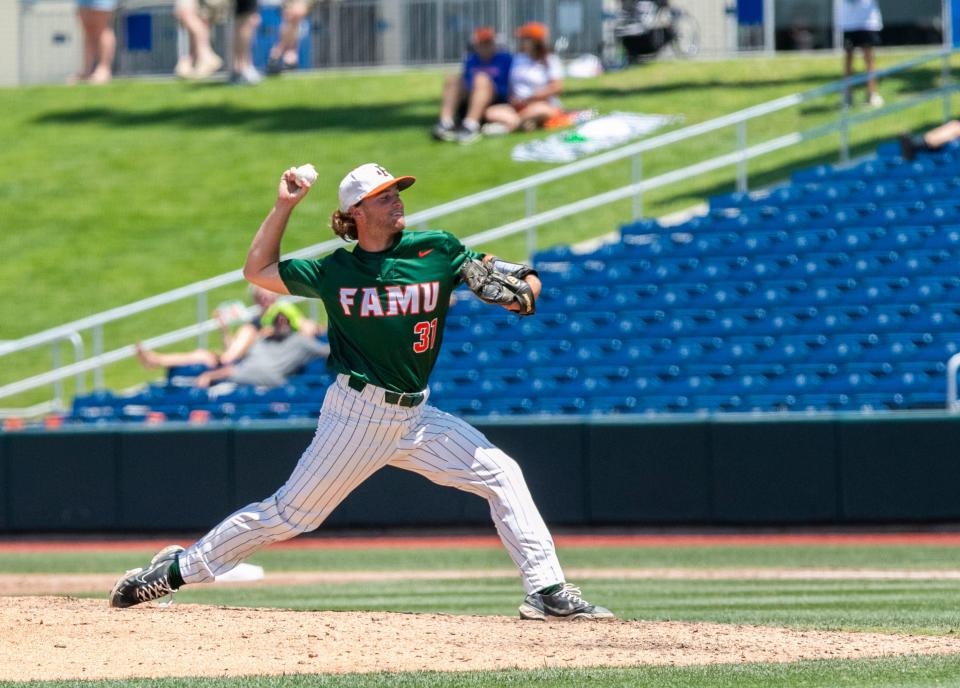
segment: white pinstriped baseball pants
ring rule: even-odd
[[[369,385],[361,393],[347,386],[348,377],[340,374],[326,393],[316,433],[287,482],[269,498],[236,511],[179,556],[180,570],[185,583],[207,582],[229,570],[261,548],[318,528],[349,493],[380,468],[388,465],[416,472],[437,484],[457,488],[486,498],[501,541],[519,570],[527,593],[564,581],[551,536],[534,503],[517,463],[464,421],[424,403],[412,409],[384,403],[382,389]]]

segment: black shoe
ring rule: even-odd
[[[448,126],[439,121],[434,127],[431,132],[433,137],[438,140],[448,142],[456,141],[458,132],[453,126]]]
[[[523,603],[519,608],[521,618],[528,620],[546,620],[550,618],[567,620],[578,619],[584,619],[603,620],[616,618],[612,612],[606,608],[590,604],[583,599],[579,588],[569,583],[563,583],[560,590],[552,594],[533,593],[526,596]]]
[[[109,603],[111,607],[120,608],[125,608],[173,594],[177,588],[173,587],[170,580],[170,568],[174,561],[184,548],[177,545],[170,545],[159,551],[145,568],[139,568],[128,571],[119,579],[110,594]]]
[[[914,160],[918,151],[923,149],[923,141],[922,137],[914,136],[907,133],[899,135],[899,141],[901,156],[904,160],[909,162]]]
[[[269,58],[266,68],[266,76],[276,76],[280,74],[284,71],[284,64],[280,58]]]

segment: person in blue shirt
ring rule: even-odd
[[[434,138],[443,141],[455,141],[465,145],[478,140],[484,111],[491,105],[507,102],[509,91],[509,76],[512,64],[512,55],[508,52],[499,50],[496,43],[496,33],[492,27],[477,27],[472,34],[472,50],[465,60],[462,74],[448,76],[444,84],[440,117],[433,131]],[[459,117],[460,123],[459,128],[456,121]]]

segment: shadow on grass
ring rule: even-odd
[[[635,88],[629,85],[615,86],[595,86],[575,87],[570,91],[579,95],[586,94],[601,97],[621,96],[633,93],[647,95],[654,95],[688,91],[695,89],[699,91],[741,91],[757,88],[772,88],[795,84],[801,92],[842,78],[842,70],[838,61],[837,73],[826,73],[822,75],[807,75],[790,78],[753,79],[745,80],[729,79],[692,80],[688,82],[676,82],[661,84],[644,85],[640,81]],[[940,74],[939,67],[935,69],[921,69],[911,72],[900,73],[886,78],[883,83],[895,84],[894,89],[902,93],[911,93],[929,90],[935,87]]]
[[[36,124],[96,124],[114,127],[143,127],[173,125],[190,128],[238,128],[261,132],[284,132],[340,129],[348,131],[361,131],[403,128],[420,128],[426,130],[435,122],[435,114],[414,112],[417,102],[408,102],[400,105],[394,103],[378,105],[352,106],[285,106],[270,108],[254,108],[230,104],[189,106],[175,106],[145,110],[121,110],[104,107],[82,108],[46,113],[33,119]]]

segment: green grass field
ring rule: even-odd
[[[119,686],[148,686],[152,688],[432,688],[487,688],[505,686],[537,686],[541,688],[579,688],[586,686],[601,688],[632,688],[638,686],[654,686],[661,688],[768,688],[774,686],[786,688],[918,688],[932,686],[955,686],[960,676],[960,658],[953,656],[937,657],[908,657],[859,661],[811,661],[786,664],[755,664],[669,668],[652,666],[633,669],[595,669],[520,671],[378,674],[248,677],[240,679],[186,678],[127,681],[61,681],[18,683],[0,682],[0,686],[80,686],[84,688],[115,688]]]
[[[960,580],[618,580],[578,579],[589,599],[611,605],[623,619],[693,621],[784,626],[807,629],[943,635],[960,632]],[[487,673],[430,673],[341,676],[261,677],[238,679],[175,679],[130,682],[100,681],[81,684],[85,686],[305,686],[473,686],[529,685],[560,686],[784,686],[788,687],[867,686],[874,687],[960,685],[960,655],[938,657],[902,657],[861,661],[839,660],[775,664],[726,665],[678,668],[644,666],[628,669],[506,671]],[[177,602],[317,610],[357,610],[514,615],[521,595],[518,579],[510,577],[470,580],[411,580],[400,583],[355,583],[247,588],[225,586],[186,588],[177,594]],[[813,568],[960,569],[960,548],[943,546],[796,546],[592,548],[566,547],[559,552],[566,568],[603,568],[625,567],[698,569],[747,568]],[[448,549],[295,550],[285,549],[263,551],[250,560],[273,572],[293,571],[490,569],[508,571],[510,562],[500,549]],[[148,552],[0,554],[0,573],[115,572],[142,563]]]
[[[333,237],[326,225],[340,177],[357,163],[376,159],[396,173],[415,173],[420,182],[404,196],[410,213],[549,168],[546,164],[512,163],[509,150],[527,135],[485,140],[471,147],[436,144],[426,134],[435,117],[441,76],[437,71],[414,70],[395,74],[322,73],[268,81],[256,89],[235,89],[223,85],[121,81],[106,88],[35,87],[0,91],[0,106],[7,115],[0,123],[0,254],[5,256],[0,279],[15,295],[0,302],[0,339],[12,339],[240,267],[252,235],[274,198],[274,180],[285,167],[310,160],[318,165],[322,180],[292,220],[284,248],[290,251]],[[569,84],[564,100],[567,107],[683,115],[688,125],[837,79],[840,60],[834,56],[791,56],[696,63],[659,63]],[[751,182],[754,187],[783,178],[790,169],[836,158],[837,136],[828,136],[750,163]],[[732,168],[653,192],[644,199],[645,214],[658,216],[732,189]],[[539,246],[567,243],[609,232],[631,217],[630,202],[622,202],[539,230]],[[631,178],[629,161],[579,175],[538,193],[537,208],[544,209],[620,186]],[[106,350],[192,322],[198,305],[188,300],[105,329]],[[642,167],[647,176],[733,150],[736,133],[731,129],[645,156]],[[853,153],[866,152],[901,130],[938,122],[943,105],[933,103],[858,128],[853,135]],[[818,125],[837,114],[836,97],[750,123],[748,142],[759,142],[786,131]],[[434,223],[463,236],[522,216],[525,198],[521,194]],[[885,80],[881,91],[891,101],[929,87],[939,79],[939,64]],[[49,368],[49,348],[3,360],[0,385]],[[108,369],[107,386],[121,388],[154,377],[130,361]],[[522,257],[526,240],[519,235],[485,247],[504,255]],[[45,389],[3,402],[18,406],[49,398]],[[244,294],[239,285],[212,294],[209,305]],[[911,53],[891,52],[881,56],[884,67],[905,60]]]

